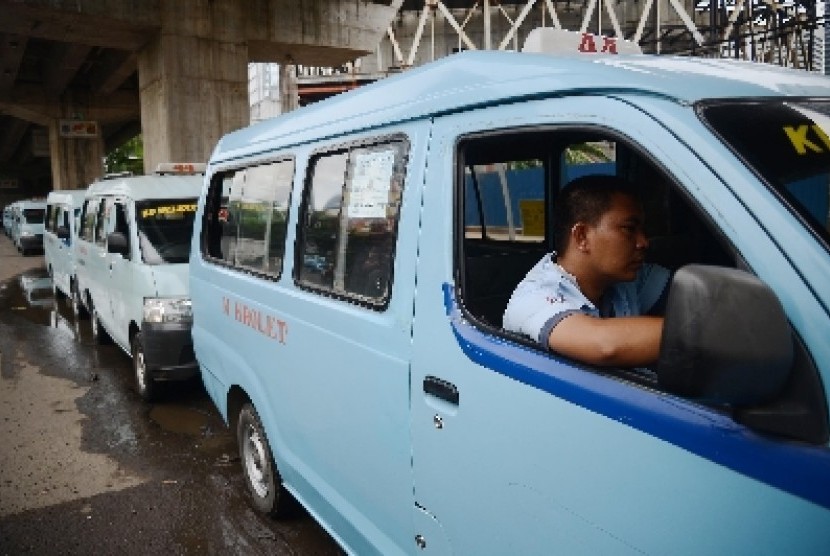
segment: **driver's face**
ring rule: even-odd
[[[634,280],[643,263],[648,242],[643,229],[644,215],[642,207],[634,197],[621,193],[615,193],[610,208],[604,213],[596,224],[587,226],[587,238],[594,269],[611,282],[621,282]]]

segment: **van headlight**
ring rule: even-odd
[[[191,299],[186,297],[180,298],[144,298],[143,315],[144,322],[157,323],[192,323],[192,306]]]
[[[20,236],[23,237],[29,237],[33,236],[32,232],[28,231],[21,231]]]

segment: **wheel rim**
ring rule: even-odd
[[[267,459],[264,442],[261,436],[253,426],[249,426],[246,433],[245,440],[243,444],[243,453],[244,463],[251,486],[258,497],[263,498],[267,497],[270,490],[270,486],[266,471],[265,472]]]

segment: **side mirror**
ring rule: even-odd
[[[129,258],[129,243],[127,237],[121,232],[112,232],[107,235],[107,250],[109,253],[120,254],[125,258]]]
[[[70,237],[70,233],[68,228],[64,226],[59,226],[56,230],[56,234],[59,239],[67,239]]]
[[[786,383],[793,365],[794,352],[791,330],[781,304],[771,289],[751,274],[731,268],[697,265],[689,265],[677,270],[669,294],[657,370],[659,384],[669,392],[714,403],[747,406],[765,403],[777,397]]]

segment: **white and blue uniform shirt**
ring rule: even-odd
[[[553,328],[566,317],[577,312],[598,317],[610,317],[635,316],[645,314],[657,304],[666,289],[671,273],[660,265],[644,264],[633,281],[616,284],[605,293],[598,308],[579,289],[576,279],[555,262],[555,252],[544,256],[527,274],[514,291],[508,303],[503,318],[503,325],[505,329],[527,335],[539,342],[544,348],[548,349],[548,338]]]

